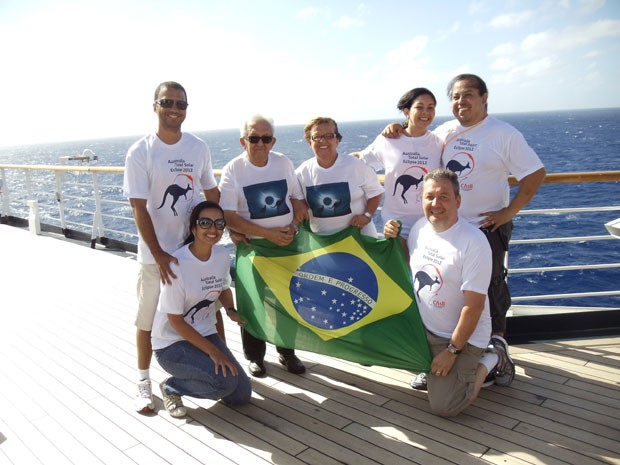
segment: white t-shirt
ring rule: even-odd
[[[168,320],[168,314],[184,315],[184,320],[203,336],[207,336],[216,333],[216,309],[214,303],[219,299],[221,292],[229,288],[231,284],[230,271],[230,259],[225,247],[218,245],[213,246],[211,257],[206,261],[202,261],[195,257],[187,244],[173,254],[179,261],[178,265],[171,263],[171,267],[177,278],[172,280],[171,284],[162,285],[159,302],[152,329],[152,342],[153,350],[164,348],[184,339],[172,327]]]
[[[449,230],[439,233],[435,232],[430,223],[424,218],[418,221],[411,230],[407,243],[410,251],[410,264],[413,280],[413,289],[424,326],[431,332],[441,337],[449,339],[457,325],[464,305],[464,291],[472,291],[486,296],[491,276],[492,263],[490,246],[484,234],[474,226],[460,219]],[[489,301],[485,296],[485,306],[477,325],[468,342],[474,346],[484,348],[488,345],[491,333],[491,323]]]
[[[310,225],[312,231],[319,234],[332,234],[349,226],[353,216],[363,214],[366,210],[367,200],[383,193],[383,188],[378,180],[376,173],[369,167],[356,158],[348,155],[338,155],[334,164],[328,168],[322,168],[314,157],[304,162],[295,170],[309,207]],[[361,231],[365,235],[376,237],[377,233],[374,223],[370,221]]]
[[[508,206],[510,198],[510,190],[507,177],[510,173],[519,180],[543,167],[541,160],[529,146],[520,132],[510,125],[488,115],[480,124],[469,127],[463,127],[455,120],[447,122],[435,129],[434,133],[446,142],[442,158],[442,166],[458,174],[462,201],[459,211],[459,216],[477,225],[480,221],[481,213],[499,210]]]
[[[139,140],[129,148],[126,158],[124,181],[124,194],[129,198],[147,199],[147,211],[150,215],[158,241],[164,252],[173,253],[182,245],[188,233],[188,221],[192,208],[203,198],[203,191],[218,186],[213,174],[210,150],[204,141],[189,133],[182,133],[181,140],[175,144],[169,145],[160,140],[155,134],[148,135]],[[145,264],[154,264],[155,260],[143,239],[139,236],[138,247],[138,262]]]
[[[372,144],[360,152],[360,159],[376,171],[385,170],[384,186],[386,191],[381,212],[382,219],[384,223],[390,219],[399,219],[402,223],[401,236],[406,239],[411,228],[416,221],[424,216],[422,206],[423,177],[426,173],[440,167],[442,143],[438,136],[428,131],[425,135],[418,137],[409,137],[404,135],[396,139],[389,139],[379,135]]]
[[[262,168],[251,163],[245,152],[230,161],[223,169],[219,187],[221,192],[220,206],[225,210],[236,212],[243,218],[265,228],[282,227],[291,224],[294,218],[293,210],[290,198],[303,200],[303,194],[295,176],[294,167],[291,161],[281,153],[271,151],[268,155],[268,162]]]

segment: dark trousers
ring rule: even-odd
[[[492,322],[492,333],[504,333],[506,329],[506,314],[511,305],[511,297],[506,278],[507,276],[507,270],[505,266],[505,260],[514,224],[510,222],[503,225],[494,232],[491,232],[491,228],[480,228],[485,235],[490,245],[492,252],[492,274],[488,292]]]
[[[243,349],[245,358],[250,361],[263,361],[266,351],[266,342],[253,336],[242,327],[241,332]],[[294,349],[283,348],[276,346],[277,352],[287,358],[290,356],[294,355]]]

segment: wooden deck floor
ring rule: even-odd
[[[233,409],[219,403],[186,398],[189,414],[186,420],[171,420],[157,397],[157,415],[142,416],[131,409],[135,376],[134,326],[136,261],[2,225],[0,227],[0,464],[246,464],[450,464],[620,464],[620,338],[558,341],[512,347],[512,353],[518,365],[516,380],[510,388],[486,388],[474,405],[456,419],[443,419],[430,414],[425,393],[413,391],[407,384],[412,374],[403,371],[359,365],[305,352],[299,353],[309,369],[305,375],[293,376],[277,365],[273,347],[268,347],[268,378],[253,380],[254,392],[251,404]],[[228,343],[241,361],[240,340],[236,327],[228,325]],[[167,375],[154,362],[152,378],[157,383]]]

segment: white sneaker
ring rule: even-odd
[[[135,398],[135,411],[142,413],[148,413],[154,411],[154,404],[152,394],[151,382],[149,379],[145,379],[138,382],[137,387],[138,392]]]
[[[174,394],[169,394],[165,391],[165,387],[166,379],[160,383],[160,387],[162,394],[162,398],[166,409],[170,415],[174,418],[181,418],[186,416],[187,412],[186,408],[183,404],[182,397],[178,395]]]
[[[410,385],[413,389],[426,391],[427,389],[427,377],[426,373],[420,372],[422,373],[418,373],[410,382]]]

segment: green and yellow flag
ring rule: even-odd
[[[279,247],[264,239],[251,239],[251,247],[241,244],[237,246],[236,269],[236,296],[240,314],[246,322],[245,329],[255,336],[279,346],[310,351],[365,364],[407,369],[413,371],[429,371],[431,358],[422,324],[413,295],[409,268],[398,239],[380,240],[361,235],[358,228],[350,227],[334,235],[322,236],[311,233],[306,224],[302,224],[294,240],[289,246]]]

